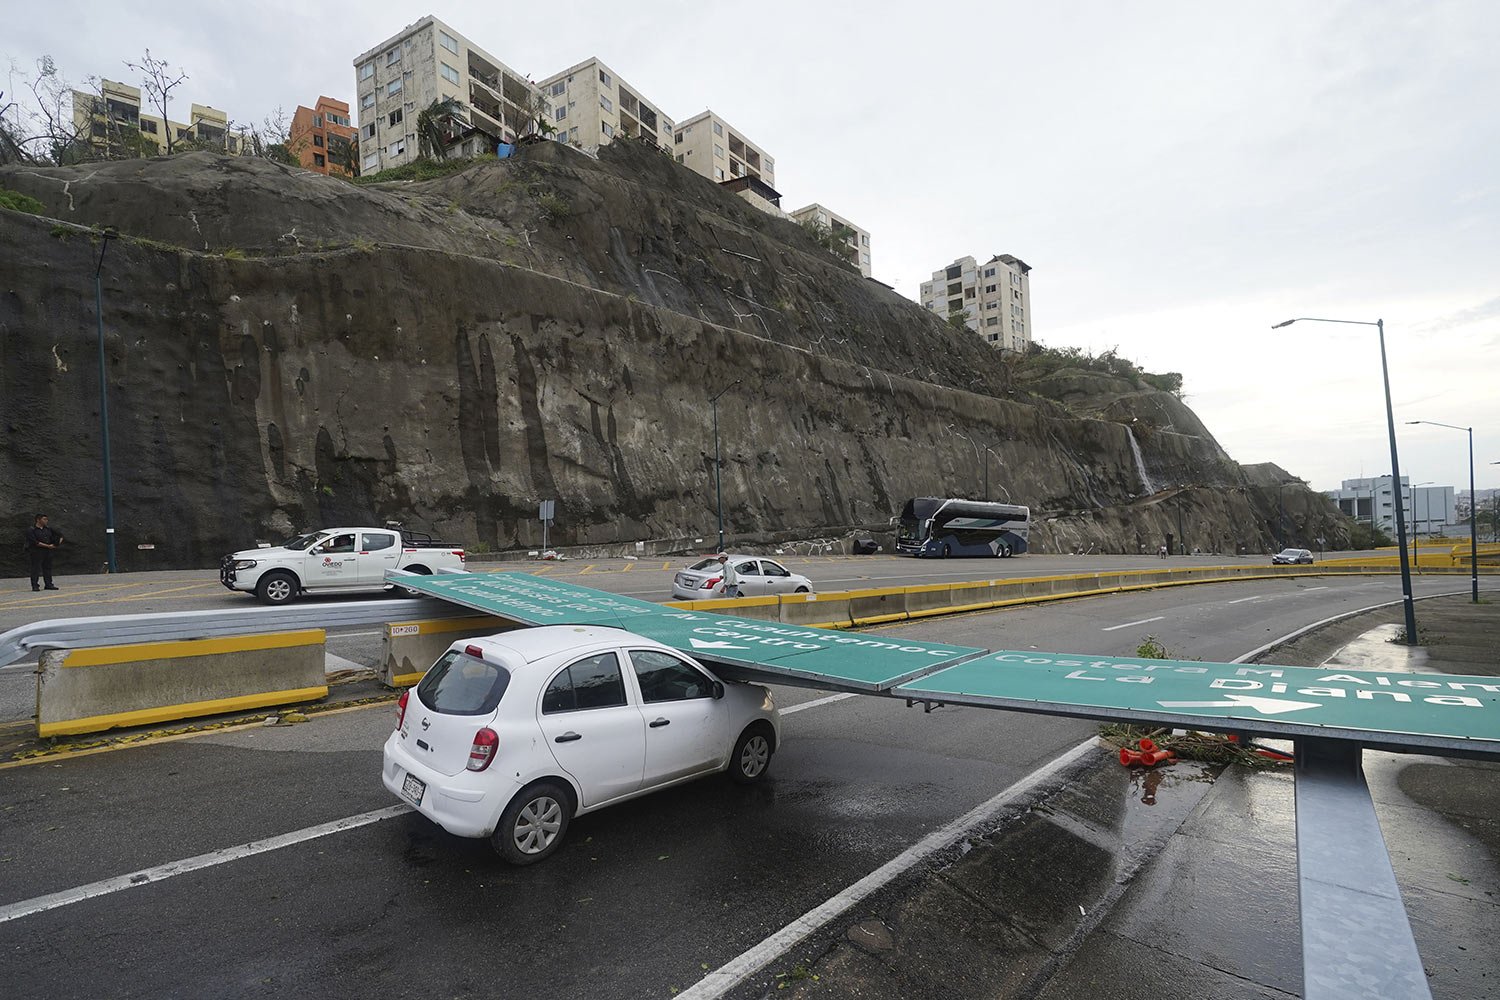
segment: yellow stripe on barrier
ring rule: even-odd
[[[409,687],[413,686],[419,682],[425,674],[425,670],[411,673],[392,675],[390,682],[390,687]]]
[[[386,638],[414,635],[439,634],[487,626],[494,624],[505,628],[516,627],[512,624],[493,615],[462,618],[422,620],[386,624]]]
[[[325,686],[295,689],[175,705],[40,724],[37,729],[38,736],[45,737],[93,732],[120,727],[143,725],[198,716],[216,714],[319,699],[327,696],[329,689]]]
[[[61,666],[69,668],[108,665],[144,661],[305,646],[323,644],[326,638],[325,630],[317,629],[274,634],[136,644],[69,651]]]

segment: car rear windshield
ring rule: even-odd
[[[494,712],[508,687],[510,673],[505,667],[450,649],[426,673],[417,688],[418,699],[432,711],[454,715],[484,715]]]
[[[695,571],[701,571],[720,568],[720,564],[716,558],[711,557],[699,561],[690,566],[688,570]]]

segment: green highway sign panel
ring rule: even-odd
[[[712,613],[683,611],[518,572],[390,578],[404,587],[472,609],[526,625],[585,624],[624,628],[688,653],[718,668],[731,678],[810,683],[830,689],[870,693],[885,692],[898,683],[987,652],[980,648],[792,625]]]
[[[525,625],[588,624],[634,629],[633,622],[642,617],[660,614],[664,609],[659,605],[588,588],[570,585],[519,572],[488,574],[457,573],[429,576],[393,576],[389,578],[403,587]]]
[[[1001,651],[943,669],[895,687],[891,694],[915,699],[1198,729],[1243,731],[1288,738],[1307,736],[1349,739],[1374,748],[1440,750],[1475,755],[1500,755],[1500,677],[1414,673],[1390,673],[1253,664],[1225,664],[1029,652]]]

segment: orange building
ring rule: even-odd
[[[351,177],[357,175],[358,157],[356,146],[357,129],[350,124],[349,104],[321,95],[312,109],[302,106],[297,107],[290,130],[288,146],[304,168],[334,176]]]

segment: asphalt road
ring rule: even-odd
[[[351,710],[290,727],[242,729],[0,769],[0,976],[7,997],[470,996],[664,997],[686,989],[772,934],[1092,736],[1089,723],[977,709],[909,710],[896,700],[781,689],[785,738],[767,783],[749,790],[712,778],[584,817],[573,825],[564,848],[548,862],[521,870],[503,865],[484,843],[453,838],[416,814],[400,812],[379,782],[380,747],[392,723],[389,706]],[[987,647],[1123,655],[1153,634],[1178,656],[1226,661],[1312,621],[1400,597],[1396,577],[1245,582],[1144,592],[933,620],[879,631]],[[1418,593],[1460,591],[1461,580],[1422,580]],[[51,894],[71,892],[57,907],[20,916]],[[257,852],[256,841],[295,834],[296,842]],[[171,867],[147,878],[106,881],[157,866]],[[341,648],[357,656],[358,635]]]

